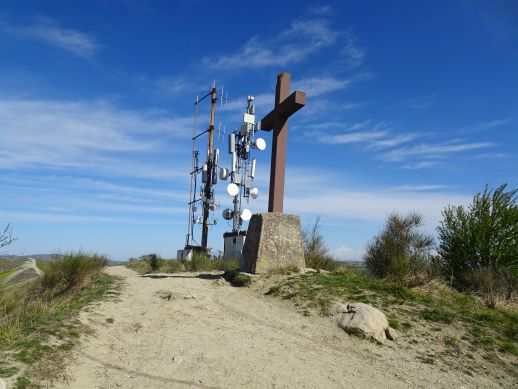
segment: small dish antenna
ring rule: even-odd
[[[240,216],[242,220],[247,221],[249,221],[250,220],[252,216],[252,212],[248,209],[244,208],[246,209],[243,209]]]
[[[255,187],[251,189],[249,193],[250,193],[250,195],[253,199],[257,199],[257,198],[259,194],[259,189]]]
[[[239,192],[239,186],[234,183],[230,183],[227,187],[227,193],[231,196],[237,196]]]
[[[230,209],[225,209],[223,212],[223,218],[226,220],[232,220],[233,218],[233,211]]]
[[[257,138],[254,143],[254,147],[257,149],[261,151],[264,151],[266,148],[266,141],[262,138]]]

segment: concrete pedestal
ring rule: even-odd
[[[289,215],[281,213],[260,213],[253,215],[249,223],[247,235],[240,261],[240,270],[249,273],[260,273],[289,266],[295,266],[299,268],[305,267],[303,247],[301,234],[300,217],[296,215]]]

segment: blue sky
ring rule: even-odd
[[[518,4],[513,1],[338,1],[256,2],[208,1],[15,1],[3,0],[0,9],[0,224],[11,223],[17,240],[8,250],[10,254],[50,253],[81,249],[105,254],[116,260],[153,252],[172,258],[185,242],[194,96],[207,93],[213,81],[228,92],[228,103],[216,110],[216,123],[228,132],[240,126],[247,95],[255,95],[259,118],[272,109],[276,75],[283,70],[292,73],[292,87],[307,92],[307,106],[290,119],[285,201],[285,212],[300,214],[304,225],[310,225],[318,214],[330,251],[338,258],[359,259],[367,241],[382,228],[385,217],[392,212],[419,211],[425,218],[426,230],[433,233],[445,205],[467,204],[476,192],[505,183],[518,188]],[[269,148],[258,157],[257,183],[262,195],[248,206],[254,211],[266,211],[271,134],[263,133]],[[220,216],[219,225],[210,230],[209,245],[221,250],[223,232],[231,229]],[[215,189],[222,209],[232,204],[221,183]],[[225,140],[220,138],[223,164],[229,164]],[[208,124],[206,107],[200,114],[200,129]]]

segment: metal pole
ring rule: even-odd
[[[209,220],[210,206],[212,198],[212,183],[213,161],[214,124],[215,122],[215,110],[217,95],[216,87],[213,85],[211,92],[211,104],[209,125],[208,132],[209,139],[208,144],[207,167],[207,178],[204,191],[205,197],[205,201],[203,205],[203,216],[202,239],[201,245],[202,249],[206,250],[208,241],[208,232]]]

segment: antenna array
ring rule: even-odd
[[[227,192],[233,199],[233,209],[225,209],[222,217],[226,220],[232,220],[232,232],[238,234],[244,221],[248,221],[252,215],[250,210],[242,207],[242,202],[244,198],[249,203],[250,197],[255,200],[258,196],[259,192],[257,188],[252,186],[255,175],[256,165],[256,159],[251,157],[252,150],[255,149],[262,151],[266,148],[266,142],[261,138],[255,138],[255,134],[259,129],[255,119],[254,96],[248,96],[247,101],[247,108],[243,118],[243,123],[240,128],[228,135],[228,148],[231,155],[231,162],[230,169],[224,168],[220,168],[220,179],[225,180],[230,179],[230,183],[227,186]]]
[[[201,98],[196,97],[195,106],[195,120],[193,133],[192,162],[189,204],[189,214],[188,231],[186,237],[185,249],[200,247],[203,251],[207,252],[208,232],[209,225],[217,224],[217,219],[209,220],[211,212],[216,211],[218,206],[215,201],[213,186],[217,183],[217,172],[219,160],[219,149],[214,149],[214,134],[215,112],[217,97],[217,92],[214,83],[210,92]],[[210,96],[211,100],[209,124],[208,129],[198,134],[196,133],[197,129],[198,119],[199,103]],[[197,148],[197,141],[203,134],[208,134],[207,156],[205,162],[199,167],[200,152]],[[202,224],[202,232],[201,245],[194,238],[194,226],[197,224]],[[198,177],[201,173],[201,186],[199,196],[198,193]],[[202,209],[202,216],[198,215],[198,206],[200,205]]]

